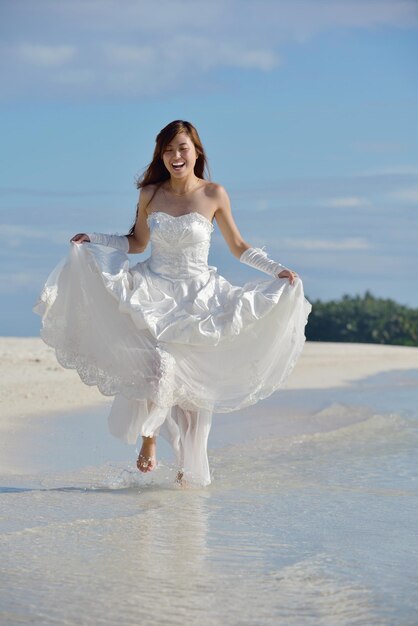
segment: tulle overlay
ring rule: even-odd
[[[131,267],[125,253],[93,244],[72,244],[68,256],[51,273],[34,310],[43,317],[41,335],[45,342],[55,348],[58,360],[64,367],[76,369],[84,383],[97,386],[104,395],[116,396],[108,419],[111,433],[133,444],[139,435],[164,434],[171,442],[182,466],[189,464],[191,473],[204,475],[200,482],[210,483],[208,469],[192,459],[205,449],[212,412],[225,413],[248,406],[268,396],[281,386],[290,374],[302,350],[305,339],[304,330],[311,307],[305,297],[301,279],[290,285],[288,279],[271,278],[248,282],[241,286],[232,285],[207,263],[213,224],[196,211],[176,217],[161,212],[152,212],[148,218],[151,235],[151,256]]]

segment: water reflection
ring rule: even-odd
[[[0,585],[0,623],[81,623],[85,626],[135,626],[140,623],[232,626],[236,624],[303,626],[345,626],[358,623],[383,626],[402,622],[412,624],[418,608],[414,587],[416,540],[416,447],[418,440],[417,420],[412,415],[382,414],[350,404],[332,403],[314,415],[311,421],[314,432],[280,437],[265,429],[268,435],[210,452],[215,482],[207,489],[182,490],[174,485],[175,471],[168,464],[146,478],[133,469],[106,465],[44,476],[0,477],[0,528],[1,570],[8,584]]]

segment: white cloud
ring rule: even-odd
[[[371,203],[363,197],[359,197],[351,196],[353,197],[346,196],[348,197],[340,197],[332,198],[323,202],[320,202],[321,205],[325,207],[338,209],[341,208],[361,208],[370,206]]]
[[[362,250],[369,249],[372,247],[370,243],[363,238],[348,238],[340,240],[331,240],[300,238],[287,238],[283,240],[284,245],[293,248],[325,251],[356,250]]]
[[[9,294],[19,291],[23,288],[32,288],[39,283],[40,275],[29,272],[20,271],[16,272],[0,272],[0,293]]]
[[[76,49],[74,46],[64,45],[43,45],[27,43],[19,44],[16,50],[19,58],[30,65],[36,65],[42,67],[57,67],[69,63],[76,55]]]
[[[211,54],[211,58],[216,60],[218,65],[227,65],[234,67],[249,69],[257,69],[263,71],[268,71],[272,70],[280,64],[279,56],[275,53],[266,49],[257,49],[249,50],[242,47],[227,45],[219,46],[216,55]]]
[[[235,67],[268,71],[279,65],[279,58],[276,52],[263,45],[253,45],[247,41],[240,41],[240,37],[232,36],[226,41],[216,41],[216,38],[204,36],[176,35],[168,47],[163,44],[161,48],[162,55],[165,61],[176,65],[182,62],[193,65],[201,65],[206,69],[224,66]]]
[[[331,176],[278,178],[270,183],[266,182],[262,185],[252,184],[229,187],[232,203],[245,212],[253,212],[256,207],[255,202],[264,201],[264,207],[281,212],[298,210],[302,207],[312,209],[329,219],[329,208],[340,211],[339,217],[350,216],[350,210],[361,211],[363,217],[404,209],[409,212],[409,206],[416,198],[415,191],[418,187],[418,170],[413,165],[405,167],[385,172],[379,170],[343,176]]]
[[[418,166],[405,164],[403,165],[396,165],[378,168],[364,170],[364,175],[373,176],[379,175],[383,176],[388,175],[390,176],[395,175],[403,176],[402,175],[410,176],[408,175],[418,176]]]
[[[219,25],[226,8],[223,0],[214,0],[210,2],[203,0],[158,0],[158,3],[153,0],[123,0],[123,4],[118,0],[71,0],[71,2],[56,2],[56,0],[37,0],[36,12],[48,12],[51,20],[68,24],[71,29],[78,28],[82,25],[83,29],[97,36],[101,33],[124,34],[149,32],[166,34],[181,29],[189,30],[196,27],[199,23],[209,27]],[[25,3],[30,10],[31,0],[20,0],[21,4]],[[236,4],[237,0],[233,0],[232,4]],[[9,0],[10,4],[15,0]]]
[[[5,97],[32,95],[86,98],[99,95],[146,96],[182,90],[192,82],[195,90],[217,89],[216,81],[207,73],[224,67],[270,73],[282,64],[280,47],[287,42],[304,42],[321,33],[339,28],[374,28],[379,25],[402,27],[418,27],[418,12],[414,0],[371,0],[362,2],[331,0],[260,0],[252,2],[216,0],[209,2],[201,0],[123,0],[73,0],[67,2],[20,0],[2,0],[2,18],[8,29],[0,53],[0,77]],[[35,81],[32,75],[33,65],[38,69]]]
[[[403,26],[418,25],[416,0],[321,0],[258,0],[253,2],[240,0],[211,0],[159,0],[157,4],[152,0],[124,0],[122,5],[119,0],[72,0],[68,2],[57,2],[53,0],[37,0],[35,9],[31,0],[20,0],[19,5],[25,5],[28,12],[34,16],[47,13],[52,23],[58,21],[73,28],[82,25],[83,29],[98,32],[114,32],[150,31],[167,33],[183,28],[187,31],[204,27],[232,30],[233,25],[239,29],[243,24],[264,29],[264,32],[275,33],[277,37],[303,41],[319,32],[337,27],[374,27],[380,24]],[[16,0],[3,0],[3,5],[12,7]]]
[[[85,68],[69,68],[61,70],[59,73],[55,73],[51,78],[51,84],[68,86],[74,88],[84,88],[90,89],[95,84],[97,77],[93,69]]]
[[[392,154],[396,152],[402,151],[405,147],[405,144],[399,142],[387,141],[360,141],[352,144],[354,148],[363,152],[382,154],[388,153]]]
[[[27,272],[21,271],[16,271],[12,272],[0,272],[0,293],[11,293],[19,291],[23,288],[32,288],[42,280],[46,276],[42,276],[40,272],[35,273],[31,271]]]
[[[39,240],[61,244],[64,242],[68,241],[68,232],[65,231],[42,229],[27,225],[23,228],[21,225],[5,224],[0,224],[0,242],[2,248],[8,247],[12,248],[26,246],[28,245],[28,241]]]
[[[110,44],[104,47],[104,53],[111,63],[120,64],[135,64],[133,65],[155,62],[156,53],[154,49],[150,46],[123,45],[115,44]]]
[[[213,39],[186,35],[172,36],[172,38],[168,45],[164,42],[157,42],[152,46],[116,44],[112,43],[105,45],[103,49],[104,57],[112,64],[123,65],[145,69],[150,76],[154,73],[166,73],[167,69],[178,74],[183,74],[185,66],[207,69],[224,66],[270,71],[280,63],[278,55],[262,47],[251,47],[238,42],[226,42],[218,43],[215,47]]]
[[[412,187],[408,187],[394,192],[390,194],[390,197],[397,201],[400,201],[404,203],[410,203],[418,205],[418,186],[414,186]]]

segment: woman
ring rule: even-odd
[[[228,194],[222,186],[205,179],[206,156],[196,128],[188,122],[176,119],[157,134],[153,159],[138,184],[140,193],[135,222],[127,236],[79,233],[70,240],[74,243],[67,259],[61,262],[48,279],[35,310],[43,319],[42,339],[56,349],[57,358],[64,367],[75,368],[85,384],[96,385],[104,395],[115,395],[108,421],[111,434],[133,444],[142,435],[142,445],[136,465],[141,472],[152,471],[156,464],[156,441],[159,434],[165,436],[173,446],[179,466],[178,480],[206,485],[211,482],[207,454],[207,442],[213,412],[231,412],[252,404],[269,395],[284,383],[301,353],[305,339],[304,330],[311,306],[304,296],[302,281],[295,272],[270,259],[262,249],[253,247],[243,239],[233,218]],[[238,260],[270,275],[270,279],[247,282],[243,287],[232,285],[207,263],[214,219],[232,253]],[[130,268],[126,254],[144,252],[150,240],[152,252],[147,259]]]

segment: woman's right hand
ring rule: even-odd
[[[83,233],[79,233],[72,237],[71,242],[76,243],[90,242],[90,240],[87,234]]]

